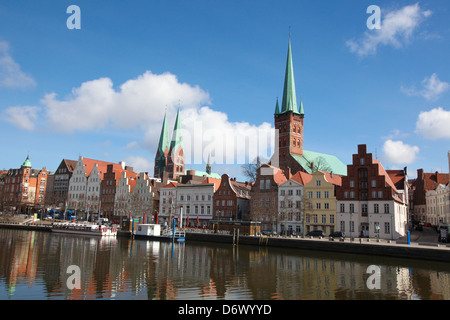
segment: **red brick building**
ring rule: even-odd
[[[250,220],[261,222],[261,229],[264,231],[276,231],[276,224],[278,217],[278,189],[280,185],[287,181],[287,179],[282,170],[273,166],[264,163],[258,170],[257,178],[251,190],[250,194],[251,198],[250,203]]]
[[[336,188],[337,212],[337,229],[351,236],[376,237],[388,239],[396,239],[406,234],[408,193],[407,175],[406,170],[385,170],[381,163],[373,158],[372,154],[367,152],[367,145],[358,145],[358,153],[353,155],[353,163],[347,167],[348,176],[342,177],[342,186]]]
[[[223,174],[220,185],[214,194],[213,215],[213,220],[218,220],[247,221],[250,219],[250,198],[251,184],[247,182],[240,182],[236,181],[236,178],[230,178],[227,174]]]
[[[437,172],[427,173],[422,169],[417,169],[417,177],[411,186],[413,193],[413,207],[414,209],[412,218],[415,220],[425,222],[427,219],[426,215],[427,215],[426,195],[427,191],[435,190],[439,184],[445,185],[449,183],[449,173],[441,173]]]
[[[10,169],[4,177],[3,198],[2,200],[4,211],[29,214],[44,210],[46,185],[47,185],[47,171],[45,167],[42,169],[33,169],[28,156],[19,169]]]
[[[106,171],[103,175],[103,179],[101,182],[101,194],[100,198],[101,204],[101,216],[107,218],[111,220],[116,220],[120,218],[119,216],[116,216],[114,211],[115,207],[115,202],[116,188],[122,175],[122,172],[125,172],[127,176],[132,176],[136,179],[136,173],[133,172],[133,168],[129,167],[126,167],[123,169],[115,164],[108,164]]]
[[[293,174],[302,171],[311,174],[316,171],[319,170],[340,175],[346,175],[346,166],[335,156],[317,152],[308,151],[303,149],[303,132],[305,115],[302,101],[297,102],[291,47],[291,42],[289,41],[282,102],[280,107],[277,98],[274,116],[275,127],[277,135],[276,140],[275,152],[271,159],[270,164],[281,169],[286,172],[290,169]]]

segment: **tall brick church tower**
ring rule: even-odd
[[[278,145],[279,167],[287,172],[288,167],[295,172],[302,169],[300,168],[298,162],[291,156],[303,156],[303,134],[304,114],[302,101],[298,107],[297,102],[293,67],[291,47],[291,41],[289,40],[284,85],[281,111],[279,107],[278,99],[277,99],[274,117],[275,117],[275,129],[278,130]]]
[[[166,116],[164,117],[158,148],[155,159],[154,177],[163,179],[164,173],[167,173],[167,177],[177,181],[178,177],[185,174],[185,161],[182,140],[180,116],[180,111],[178,110],[171,142],[169,139]]]

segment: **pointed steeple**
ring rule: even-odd
[[[180,113],[180,109],[178,109],[177,115],[176,119],[172,136],[172,140],[170,146],[170,147],[175,153],[179,146],[182,147],[182,137],[181,130]]]
[[[278,100],[278,96],[276,102],[275,115],[281,114],[280,113],[279,105]]]
[[[166,114],[165,113],[159,142],[158,148],[160,155],[163,155],[167,149],[168,152],[170,145],[170,143],[168,131]]]
[[[208,156],[208,161],[206,166],[206,170],[207,174],[211,174],[211,170],[210,157],[210,153]]]
[[[27,157],[25,161],[23,162],[22,167],[30,167],[31,169],[31,163],[29,159],[29,155],[27,155]]]
[[[285,78],[284,85],[282,105],[281,113],[289,112],[290,111],[298,114],[295,86],[293,66],[291,48],[291,42],[289,38],[289,41],[287,59],[285,74]]]
[[[300,102],[300,107],[299,111],[300,115],[304,116],[304,112],[302,98]]]

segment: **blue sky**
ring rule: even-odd
[[[225,140],[273,129],[273,116],[276,99],[282,95],[287,50],[290,28],[297,97],[303,100],[305,113],[304,149],[336,155],[345,164],[350,164],[359,144],[365,144],[387,169],[408,167],[409,175],[415,177],[417,169],[448,172],[447,153],[450,149],[450,21],[450,3],[446,0],[420,1],[367,1],[353,0],[331,1],[154,1],[33,1],[15,0],[0,3],[0,169],[19,168],[29,152],[33,167],[55,170],[63,158],[76,160],[79,156],[113,162],[124,161],[139,170],[153,172],[153,164],[163,116],[167,112],[169,128],[173,127],[177,107],[181,108],[183,126],[196,142],[194,130],[202,127],[201,159],[206,160],[207,148],[220,142],[210,139],[218,131],[225,134]],[[366,11],[370,4],[381,8],[381,30],[369,30],[366,23],[371,16]],[[241,178],[240,162],[221,164],[218,160],[212,170]],[[68,30],[66,21],[72,15],[65,10],[74,4],[80,7],[81,29]],[[197,160],[186,168],[205,169]]]

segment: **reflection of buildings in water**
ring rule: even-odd
[[[429,271],[426,264],[414,263],[413,270],[403,267],[385,265],[381,266],[380,289],[367,290],[368,266],[372,263],[363,259],[355,261],[312,253],[307,256],[272,248],[237,246],[178,244],[123,239],[111,239],[64,235],[41,232],[27,232],[0,228],[0,237],[3,241],[0,253],[0,279],[4,279],[9,294],[16,298],[28,287],[45,288],[34,292],[48,298],[81,299],[110,299],[115,297],[130,298],[147,295],[147,299],[206,299],[210,298],[241,299],[402,299],[450,299],[450,274],[446,268],[443,272]],[[81,289],[70,290],[66,283],[69,275],[66,268],[71,265],[78,265],[81,270]]]
[[[369,289],[367,282],[374,278],[376,274],[372,271],[368,270],[370,264],[363,264],[356,262],[341,261],[337,263],[338,273],[338,279],[337,283],[338,287],[337,294],[339,299],[366,299],[370,298],[389,299],[403,299],[407,300],[415,298],[409,269],[395,266],[380,266],[380,273],[379,282],[375,282],[374,285],[379,285],[379,288]]]
[[[27,233],[23,235],[22,243],[19,247],[15,241],[7,241],[2,244],[1,253],[1,277],[7,279],[6,283],[8,287],[8,293],[10,296],[14,296],[18,283],[23,279],[27,280],[27,285],[32,287],[36,279],[38,263],[36,251],[39,250],[39,243],[36,238],[34,233]],[[1,229],[1,237],[7,239],[12,239],[12,234],[16,232],[15,230]]]
[[[276,262],[276,274],[277,284],[273,298],[280,299],[299,299],[316,300],[321,299],[325,300],[330,299],[334,299],[334,292],[336,288],[336,282],[335,265],[332,260],[314,257],[310,257],[287,255],[278,255]]]
[[[450,298],[450,276],[448,273],[442,272],[432,272],[430,275],[430,284],[432,288],[431,292],[439,292],[434,294],[429,298],[432,299],[438,299],[449,300]]]

